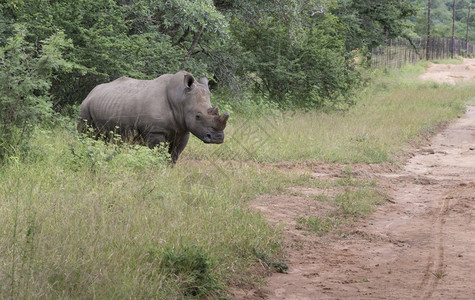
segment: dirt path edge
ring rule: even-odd
[[[364,168],[354,171],[356,177],[375,179],[391,200],[379,207],[375,213],[346,230],[344,234],[330,234],[322,237],[307,234],[295,221],[299,216],[312,215],[325,210],[325,203],[314,199],[321,190],[296,188],[295,195],[261,196],[252,203],[252,207],[265,215],[271,224],[284,226],[285,249],[290,270],[286,273],[274,273],[268,279],[268,284],[260,289],[248,291],[235,291],[234,299],[401,299],[412,298],[435,299],[475,299],[475,231],[475,106],[468,106],[466,114],[432,138],[429,145],[415,150],[415,155],[409,159],[401,170],[389,172]],[[314,176],[335,176],[334,168],[317,164],[312,171]],[[475,60],[467,60],[465,69],[475,77]],[[441,70],[454,69],[464,69],[443,66]],[[448,78],[456,78],[449,73]]]

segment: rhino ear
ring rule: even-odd
[[[187,90],[191,89],[193,84],[195,80],[191,74],[185,74],[184,77],[184,84]]]
[[[207,87],[208,87],[208,79],[205,77],[201,77],[199,81],[199,82]]]

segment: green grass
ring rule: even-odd
[[[461,64],[463,62],[463,58],[461,57],[456,57],[452,59],[444,59],[434,60],[433,63],[438,64]]]
[[[184,157],[211,160],[219,158],[263,162],[298,161],[318,161],[344,163],[374,163],[393,162],[397,154],[407,147],[408,143],[422,134],[428,135],[439,124],[456,118],[463,111],[466,100],[473,99],[475,85],[440,85],[435,83],[418,81],[417,76],[423,68],[421,65],[393,71],[389,76],[379,73],[372,76],[379,78],[358,95],[357,105],[348,111],[327,113],[322,111],[302,112],[285,112],[281,114],[267,114],[263,111],[260,118],[248,118],[244,115],[231,116],[226,133],[225,144],[221,146],[203,147],[201,142],[195,138],[191,139],[190,144],[184,151]]]
[[[475,96],[473,97],[471,97],[466,100],[466,104],[468,105],[475,106]]]
[[[171,167],[163,163],[149,164],[158,158],[149,153],[135,153],[150,158],[140,168],[124,159],[132,150],[124,147],[117,155],[104,154],[113,147],[80,142],[66,130],[38,132],[30,155],[24,160],[13,158],[0,172],[0,298],[144,298],[164,299],[224,294],[227,282],[244,280],[247,268],[258,260],[254,252],[264,253],[270,257],[278,257],[280,253],[280,236],[267,224],[262,216],[247,209],[247,202],[258,194],[278,191],[292,183],[292,176],[278,171],[264,171],[255,165],[220,162],[188,162]],[[181,268],[175,261],[183,261]]]
[[[301,216],[296,220],[299,225],[320,236],[327,234],[327,233],[340,230],[340,225],[345,224],[352,224],[358,219],[366,216],[372,213],[378,205],[382,204],[385,200],[385,195],[377,190],[376,182],[372,180],[371,181],[354,178],[351,174],[351,168],[345,166],[342,177],[336,180],[332,179],[327,179],[327,190],[333,190],[332,197],[322,194],[316,195],[315,200],[324,202],[330,205],[327,211],[318,216]]]
[[[372,189],[363,188],[365,189],[350,190],[337,194],[334,200],[338,212],[340,212],[346,218],[354,218],[368,215],[373,212],[376,206],[382,204],[384,200],[383,196],[379,192]]]
[[[343,221],[339,217],[329,215],[329,216],[320,217],[318,216],[300,217],[296,219],[297,223],[308,228],[312,232],[320,236],[322,236],[332,231],[336,230]]]
[[[417,82],[416,77],[422,66],[417,66],[386,75],[378,75],[371,86],[360,92],[356,106],[345,112],[279,112],[271,105],[261,112],[254,107],[241,110],[252,114],[235,113],[231,116],[224,145],[205,145],[193,138],[176,165],[171,167],[162,153],[141,147],[107,145],[89,140],[79,140],[72,129],[64,127],[36,131],[28,155],[19,154],[0,166],[0,298],[88,298],[111,299],[136,298],[175,299],[225,296],[229,284],[254,284],[260,280],[249,274],[249,266],[262,262],[273,268],[285,269],[281,244],[282,235],[266,222],[263,216],[249,209],[248,202],[259,194],[282,193],[289,186],[317,186],[323,189],[338,187],[345,190],[333,197],[319,196],[318,200],[332,202],[339,219],[310,217],[299,221],[320,231],[332,230],[340,224],[334,220],[357,218],[369,214],[382,199],[374,182],[359,182],[351,177],[351,166],[346,175],[334,183],[317,181],[298,169],[288,170],[261,163],[315,161],[347,163],[372,163],[391,162],[400,151],[421,134],[430,134],[435,125],[454,119],[461,111],[465,100],[473,101],[475,87],[468,85],[451,86]]]

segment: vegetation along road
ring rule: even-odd
[[[404,165],[395,169],[383,165],[361,164],[345,169],[333,164],[313,164],[306,168],[313,178],[337,184],[330,189],[319,187],[291,187],[291,195],[263,195],[254,200],[251,205],[255,209],[262,212],[272,224],[283,226],[284,241],[289,271],[271,274],[265,287],[246,293],[238,293],[236,299],[406,299],[412,298],[433,299],[475,299],[475,291],[473,287],[475,258],[475,191],[475,106],[468,105],[464,115],[440,130],[436,135],[408,151]],[[385,197],[385,202],[375,211],[335,234],[318,234],[335,224],[335,214],[327,203],[343,190],[347,193],[369,185],[373,180]],[[466,59],[463,64],[453,65],[431,64],[420,78],[453,84],[461,81],[472,80],[475,76],[475,60]],[[351,213],[352,208],[346,207],[347,213]]]

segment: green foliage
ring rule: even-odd
[[[135,28],[136,24],[127,19],[131,6],[138,8],[140,3],[125,5],[120,5],[115,1],[106,0],[96,1],[41,1],[25,0],[19,9],[15,22],[22,22],[28,25],[31,33],[29,40],[46,37],[56,30],[62,30],[73,42],[75,46],[65,53],[65,58],[74,63],[74,73],[58,72],[52,87],[52,96],[57,108],[82,101],[92,88],[99,83],[113,80],[122,76],[129,76],[139,78],[154,78],[165,73],[174,72],[180,68],[180,60],[176,49],[172,44],[168,36],[160,33],[155,26],[149,26],[145,32],[136,32],[141,28]]]
[[[135,170],[144,170],[152,166],[156,167],[159,166],[166,167],[172,159],[166,151],[167,145],[151,149],[147,147],[139,145],[134,145],[123,143],[121,137],[115,133],[108,142],[104,138],[97,140],[89,137],[84,133],[79,140],[73,140],[70,144],[71,155],[70,164],[75,171],[84,168],[96,172],[111,165],[112,166],[121,166]],[[91,132],[94,130],[89,128]]]
[[[452,38],[453,0],[431,0],[431,36],[435,37],[448,38]],[[475,43],[475,32],[473,28],[475,21],[474,15],[475,1],[471,0],[457,0],[455,6],[455,39],[465,40],[466,36],[468,11],[469,6],[472,6],[470,19],[468,20],[469,26],[469,43]],[[420,37],[427,37],[427,0],[409,0],[412,4],[418,8],[417,13],[414,17],[410,18],[410,23],[416,35]]]
[[[249,26],[242,20],[236,18],[232,23],[232,31],[238,38],[242,46],[249,54],[243,63],[248,66],[247,75],[254,82],[254,86],[261,92],[269,95],[269,99],[277,102],[283,106],[310,108],[333,107],[341,108],[339,104],[343,103],[343,107],[352,102],[349,98],[352,88],[358,84],[358,73],[353,65],[353,56],[347,53],[344,47],[344,37],[341,33],[341,23],[331,15],[321,15],[317,17],[287,20],[282,20],[278,13],[259,20],[259,26]]]
[[[71,64],[62,58],[62,51],[70,46],[70,42],[61,31],[40,42],[40,53],[36,52],[32,44],[28,43],[25,38],[27,31],[24,26],[16,26],[14,36],[7,39],[7,44],[0,48],[0,160],[14,153],[23,149],[27,146],[33,127],[50,118],[53,113],[52,104],[49,100],[49,92],[53,72],[60,70],[67,72],[71,70]]]
[[[404,20],[412,11],[406,1],[374,1],[368,3],[356,0],[322,0],[300,1],[290,0],[268,1],[243,1],[239,0],[213,1],[209,0],[191,1],[183,0],[161,1],[142,0],[134,1],[127,0],[69,1],[27,0],[11,1],[0,3],[0,45],[4,45],[9,37],[14,36],[14,24],[23,23],[29,30],[24,40],[39,50],[38,40],[45,40],[58,32],[64,32],[64,38],[71,41],[71,47],[61,49],[65,59],[72,64],[66,69],[56,69],[49,90],[52,106],[58,111],[68,111],[70,106],[79,104],[97,84],[125,76],[148,79],[185,69],[199,77],[205,75],[211,79],[211,84],[244,96],[253,88],[268,101],[276,102],[282,107],[320,108],[325,107],[341,109],[351,105],[351,91],[361,83],[354,64],[354,49],[368,49],[381,42],[382,27],[391,37],[403,34]]]
[[[370,53],[373,48],[383,45],[389,39],[400,37],[408,37],[410,30],[407,24],[408,19],[416,14],[416,8],[408,1],[393,0],[389,1],[371,0],[338,0],[338,5],[335,9],[334,12],[346,26],[344,31],[346,35],[345,44],[348,51],[368,49]]]
[[[213,273],[214,265],[211,258],[203,248],[193,245],[183,245],[178,247],[171,247],[164,249],[161,255],[161,262],[159,266],[172,280],[177,279],[181,281],[181,288],[184,292],[184,296],[189,297],[197,297],[197,298],[209,295],[219,289],[218,282]]]
[[[327,26],[331,28],[339,26],[332,21],[324,23],[319,30],[314,27],[306,31],[303,38],[302,53],[300,58],[302,69],[301,73],[303,75],[298,82],[299,90],[294,92],[294,101],[298,107],[307,108],[323,108],[344,109],[353,104],[353,88],[361,83],[359,74],[353,62],[354,56],[345,53],[343,36],[338,36],[338,29],[333,32],[322,29]]]
[[[162,13],[161,18],[162,22],[161,26],[167,29],[173,28],[176,31],[178,26],[184,32],[187,30],[197,33],[203,26],[206,32],[227,36],[227,22],[225,18],[215,7],[212,0],[200,0],[191,2],[184,0],[171,0],[173,1],[159,2],[156,3],[157,7],[155,8]]]

